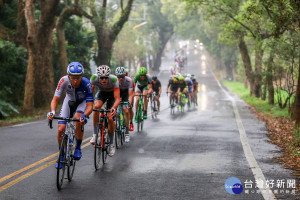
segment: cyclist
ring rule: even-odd
[[[198,84],[199,84],[196,79],[195,76],[194,77],[192,74],[191,79],[193,83],[193,88],[194,86],[193,91],[193,95],[195,98],[195,102],[197,106],[197,98],[198,88]]]
[[[193,89],[194,89],[192,80],[189,78],[190,76],[190,74],[188,74],[189,76],[188,75],[185,79],[185,81],[188,87],[188,94],[186,94],[190,96],[190,99],[194,98],[193,97]]]
[[[156,93],[156,98],[158,107],[158,111],[160,111],[160,103],[159,98],[161,94],[161,83],[157,78],[157,76],[153,76],[152,79],[152,83],[151,81],[152,85],[153,92],[154,90]]]
[[[62,77],[59,82],[54,94],[53,98],[51,102],[51,111],[47,115],[49,120],[53,120],[54,114],[55,116],[55,111],[62,95],[63,91],[67,92],[59,115],[61,117],[72,117],[75,111],[74,119],[80,119],[80,123],[76,122],[75,136],[76,138],[76,146],[75,151],[73,156],[75,160],[79,160],[82,156],[81,149],[81,145],[84,132],[81,129],[81,124],[87,123],[87,118],[91,113],[93,109],[93,98],[92,87],[90,82],[87,78],[83,77],[84,69],[82,65],[78,62],[71,62],[67,68],[67,75]],[[59,149],[66,126],[66,121],[58,120],[58,127],[57,138]],[[57,164],[56,162],[55,167],[58,168],[58,162]],[[62,168],[62,162],[59,167]]]
[[[171,77],[168,84],[166,93],[168,94],[170,88],[170,95],[169,100],[171,106],[171,100],[173,93],[175,96],[176,103],[178,103],[178,94],[177,92],[179,85],[178,75],[175,75]]]
[[[120,90],[120,96],[123,102],[124,101],[128,101],[130,106],[129,107],[131,107],[133,106],[132,102],[133,102],[134,95],[133,90],[133,82],[131,78],[127,76],[126,75],[126,71],[124,67],[117,67],[115,71],[115,75],[117,76],[119,82]],[[126,128],[125,137],[125,142],[129,142],[130,140],[129,131],[129,127],[130,113],[128,107],[125,107],[124,105],[123,107],[125,119]]]
[[[115,125],[113,118],[116,114],[116,110],[120,102],[120,95],[119,82],[116,76],[110,74],[110,67],[106,65],[102,65],[97,68],[97,74],[92,75],[91,80],[92,85],[98,87],[98,90],[95,96],[95,109],[100,109],[106,101],[107,110],[108,108],[111,112],[108,115],[108,131],[110,139],[110,145],[108,151],[108,156],[113,156],[115,153],[114,139]],[[92,138],[90,141],[91,145],[95,143],[96,134],[99,128],[98,126],[99,118],[99,112],[94,112],[93,117],[94,133]]]
[[[147,95],[151,94],[153,92],[151,82],[152,81],[150,75],[147,74],[147,70],[145,67],[141,67],[139,70],[139,71],[134,77],[133,81],[136,83],[135,90],[136,95],[143,93],[144,97],[144,119],[147,119],[147,108],[148,106]],[[139,97],[137,95],[135,107],[137,112],[137,110],[139,101]],[[136,114],[135,122],[137,123],[137,113]]]
[[[184,79],[184,78],[181,74],[178,78],[179,81],[177,93],[181,92],[185,94],[187,97],[188,91],[188,86]],[[181,102],[181,95],[179,95],[179,102]]]

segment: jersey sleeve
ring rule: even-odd
[[[62,77],[58,83],[57,88],[56,88],[54,96],[60,97],[62,93],[66,88],[68,84],[66,78],[64,77]]]
[[[92,86],[91,82],[88,81],[86,85],[86,93],[87,91],[86,96],[86,102],[93,102],[93,93]]]
[[[136,74],[133,79],[133,80],[136,84],[138,81],[139,74]]]
[[[119,88],[119,82],[117,77],[115,76],[114,75],[111,79],[111,80],[113,84],[113,88]]]

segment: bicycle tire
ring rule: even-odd
[[[137,127],[139,133],[140,131],[141,119],[141,115],[140,117],[141,113],[140,109],[141,111],[141,106],[140,105],[138,106],[137,117],[136,115],[137,119]]]
[[[73,157],[75,149],[74,146],[74,145],[73,143],[72,152],[70,152],[70,156],[68,160],[68,166],[67,173],[69,182],[73,181],[72,180],[75,169],[76,163],[76,159],[75,161]],[[71,140],[72,138],[72,141],[75,141],[75,136],[73,133]],[[69,145],[69,141],[68,140],[67,145]],[[70,151],[70,149],[67,150]]]
[[[104,131],[104,138],[103,142],[104,142],[102,150],[102,163],[105,164],[107,159],[108,151],[108,147],[110,143],[109,141],[109,137],[107,128],[105,128]]]
[[[101,135],[100,137],[102,129],[103,128],[99,128],[99,130],[96,134],[96,137],[94,147],[94,164],[95,170],[98,170],[100,167],[101,156],[102,152],[101,143]]]
[[[120,116],[118,113],[116,117],[116,121],[115,136],[115,140],[116,148],[119,149],[121,145],[120,142],[121,144],[121,139],[120,137],[122,129],[121,125],[120,124],[121,118],[120,120]]]
[[[66,153],[64,153],[67,149],[67,137],[65,134],[62,140],[60,149],[59,154],[57,161],[58,165],[57,171],[56,182],[57,188],[59,191],[61,190],[64,179],[65,170],[66,164]],[[63,157],[63,161],[60,160],[61,156]],[[59,167],[62,162],[62,168]]]

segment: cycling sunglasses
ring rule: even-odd
[[[100,77],[101,80],[110,78],[108,77]]]
[[[118,75],[117,78],[125,78],[125,75]]]

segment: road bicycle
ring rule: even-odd
[[[76,164],[76,160],[74,160],[73,156],[75,148],[75,144],[74,144],[76,140],[75,137],[75,123],[73,122],[80,122],[80,120],[79,119],[60,117],[54,116],[54,119],[57,119],[66,121],[66,128],[62,136],[63,137],[61,142],[58,159],[57,160],[57,173],[56,180],[57,190],[61,190],[63,182],[65,178],[65,170],[67,167],[67,178],[69,182],[72,180],[75,169]],[[52,124],[52,120],[49,120],[49,125],[52,130]],[[83,125],[81,125],[81,129],[83,132]]]
[[[94,109],[92,110],[100,113],[99,120],[99,128],[96,134],[94,146],[94,166],[97,171],[100,167],[101,159],[103,164],[103,166],[106,162],[110,141],[108,133],[108,122],[107,113],[112,111],[104,109],[103,109]]]
[[[151,109],[152,119],[156,119],[157,118],[158,110],[158,103],[156,97],[156,93],[155,91],[151,94],[150,98],[151,104]]]
[[[175,94],[173,91],[171,95],[173,96],[171,96],[170,107],[170,111],[171,115],[175,114],[176,102]],[[168,91],[167,94],[168,96]]]
[[[136,95],[134,96],[139,96],[140,98],[139,97],[138,107],[136,111],[137,126],[138,132],[142,131],[143,127],[144,117],[144,106],[143,97],[146,95],[138,94],[140,95]]]
[[[125,107],[128,107],[129,105],[130,104],[126,101],[122,102],[121,102],[117,109],[116,120],[115,119],[116,124],[115,135],[115,140],[116,148],[119,149],[121,145],[123,145],[125,141],[125,137],[126,127],[125,122],[124,113],[122,105]]]

